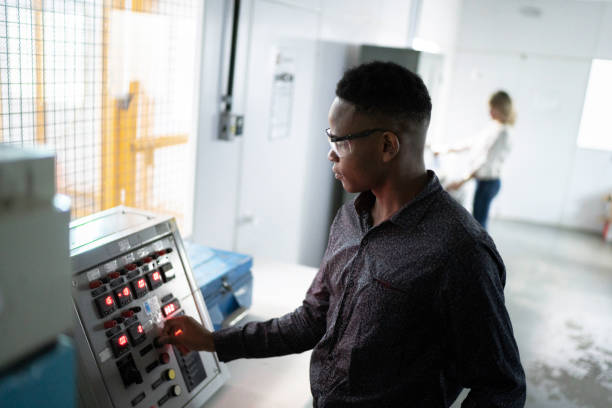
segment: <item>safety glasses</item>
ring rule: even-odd
[[[329,127],[325,131],[328,138],[330,146],[332,150],[339,157],[344,157],[352,152],[351,141],[352,140],[369,136],[377,132],[384,132],[390,130],[379,128],[371,129],[356,133],[343,136],[337,136],[332,134]]]

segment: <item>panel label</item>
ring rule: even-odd
[[[86,273],[87,278],[89,282],[96,280],[100,278],[100,272],[98,268],[94,268],[96,269],[91,270]]]

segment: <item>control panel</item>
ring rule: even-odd
[[[71,226],[71,255],[73,271],[72,290],[77,322],[75,337],[79,355],[80,400],[84,407],[200,407],[227,379],[227,369],[218,360],[215,354],[195,351],[183,354],[173,346],[158,344],[156,340],[166,319],[182,315],[192,316],[211,330],[212,325],[199,290],[193,279],[180,236],[173,218],[160,217],[123,207],[119,207],[73,222]],[[173,334],[179,336],[180,330]]]

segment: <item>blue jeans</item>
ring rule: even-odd
[[[493,199],[499,192],[501,185],[500,179],[493,179],[491,180],[477,180],[477,184],[473,204],[473,217],[487,230],[488,215],[491,203]]]

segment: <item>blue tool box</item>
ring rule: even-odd
[[[251,270],[253,260],[251,256],[232,252],[214,249],[190,242],[185,240],[184,244],[196,282],[200,288],[215,329],[232,326],[245,317],[252,303],[253,278]]]

